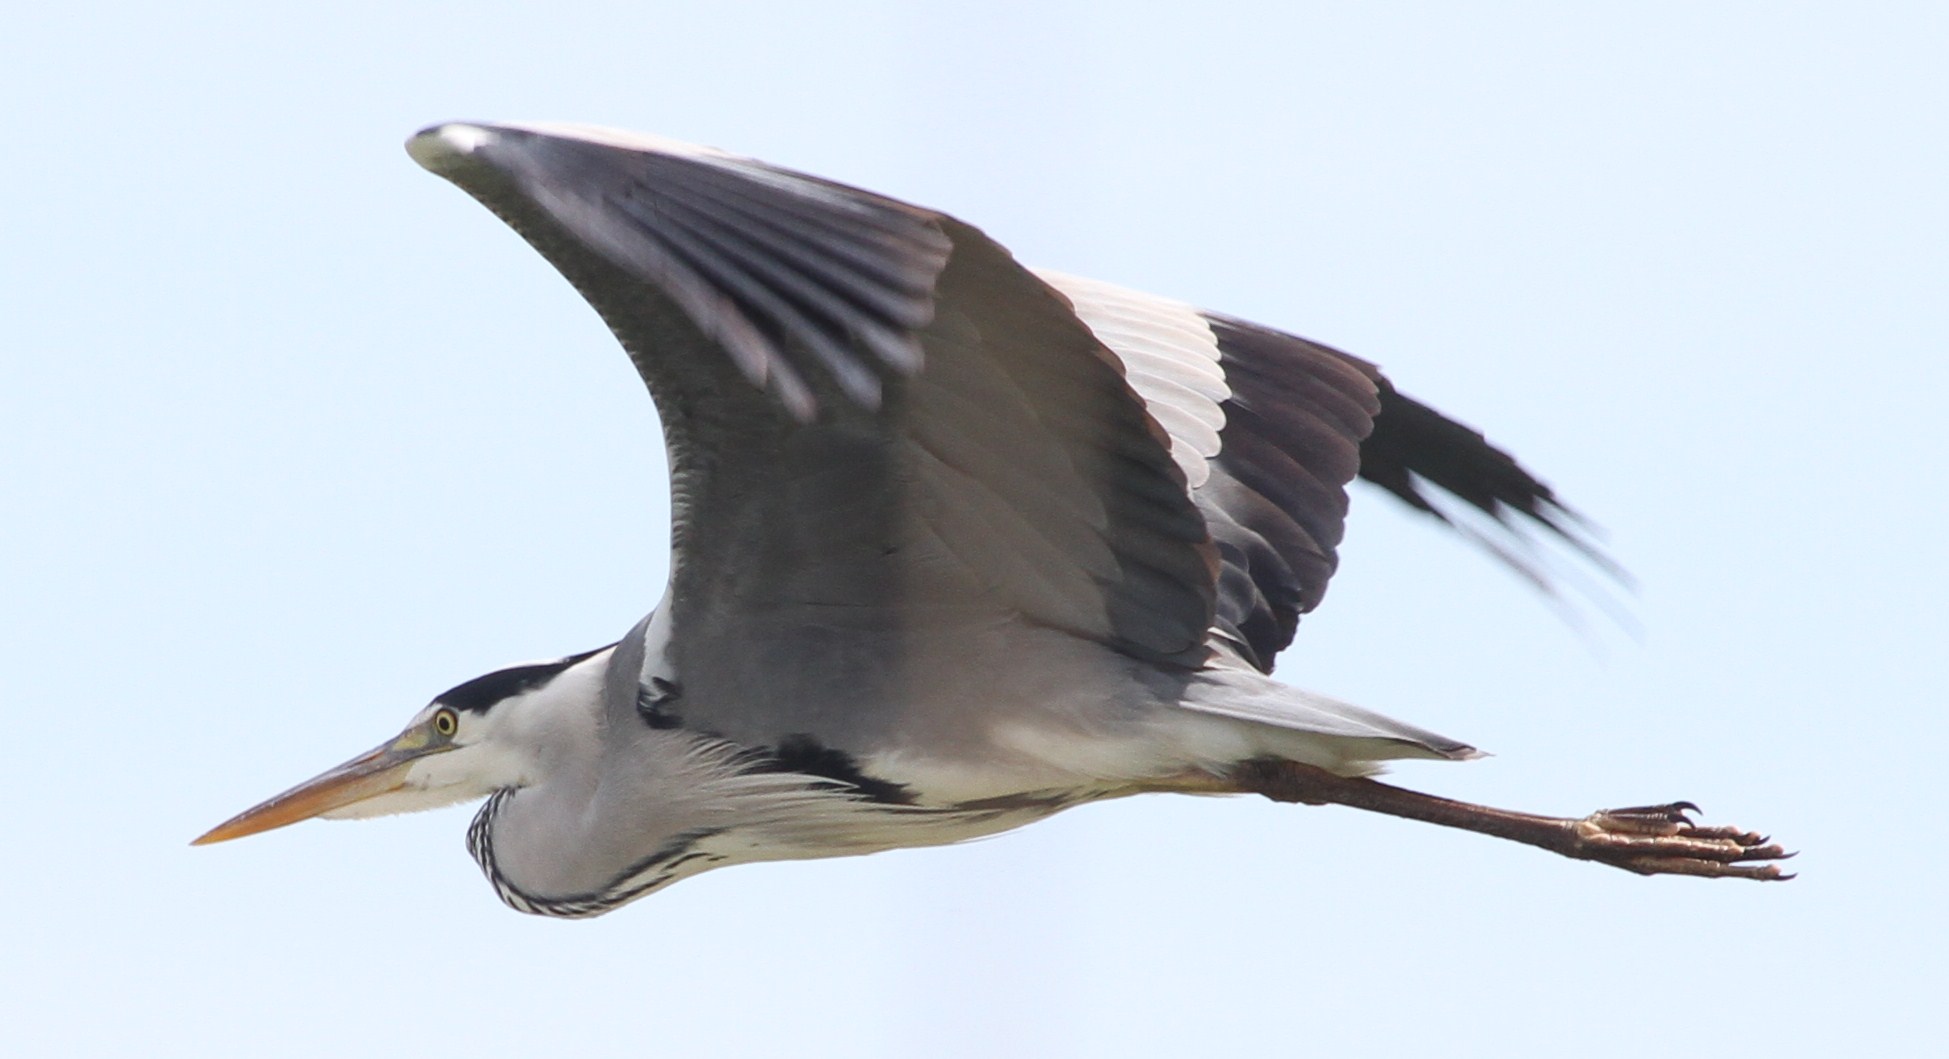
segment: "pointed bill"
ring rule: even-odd
[[[296,823],[377,796],[401,789],[412,762],[442,748],[402,737],[357,757],[237,815],[194,840],[191,845],[206,845],[255,834]]]

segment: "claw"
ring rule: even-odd
[[[1742,878],[1763,881],[1786,881],[1795,876],[1783,873],[1774,865],[1749,865],[1731,864],[1680,857],[1647,857],[1630,864],[1618,865],[1640,874],[1674,874],[1713,878]]]
[[[1730,877],[1777,881],[1794,877],[1780,871],[1776,864],[1752,864],[1743,862],[1784,860],[1794,855],[1772,842],[1770,836],[1727,826],[1698,826],[1685,814],[1700,811],[1692,802],[1601,811],[1571,824],[1567,855],[1605,863],[1641,874],[1677,874],[1708,877]]]

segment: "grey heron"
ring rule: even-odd
[[[1757,833],[1695,824],[1684,801],[1559,818],[1453,802],[1373,780],[1387,760],[1474,758],[1469,745],[1270,678],[1273,660],[1326,590],[1356,476],[1433,517],[1475,512],[1480,542],[1520,566],[1522,542],[1554,538],[1603,561],[1550,488],[1475,431],[1400,393],[1374,365],[1318,343],[1188,304],[1022,265],[981,231],[949,215],[710,148],[583,126],[440,124],[409,140],[411,157],[484,203],[546,257],[602,315],[646,383],[661,419],[671,472],[671,574],[658,606],[614,643],[566,658],[494,671],[437,695],[395,738],[222,824],[195,841],[218,842],[316,817],[364,817],[484,799],[467,843],[500,897],[521,912],[592,917],[713,866],[949,843],[1018,827],[1080,803],[1147,792],[1254,793],[1282,801],[1345,805],[1484,833],[1647,874],[1779,879],[1784,850]]]

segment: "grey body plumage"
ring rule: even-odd
[[[1474,510],[1476,540],[1535,579],[1534,542],[1551,537],[1609,569],[1547,486],[1473,431],[1400,394],[1372,364],[1292,335],[1102,283],[1027,269],[980,231],[947,215],[717,151],[629,134],[575,127],[441,125],[412,138],[413,158],[482,201],[546,257],[604,317],[646,382],[663,422],[672,478],[672,576],[659,607],[610,647],[480,678],[435,699],[397,739],[210,832],[212,842],[318,815],[367,815],[486,797],[468,842],[501,897],[520,911],[593,916],[711,866],[954,842],[1019,826],[1082,802],[1146,792],[1239,793],[1353,805],[1466,827],[1637,870],[1773,878],[1779,849],[1747,833],[1693,826],[1677,804],[1562,821],[1442,802],[1363,779],[1388,759],[1474,757],[1468,745],[1272,680],[1267,673],[1334,571],[1351,479],[1362,477],[1431,516]]]

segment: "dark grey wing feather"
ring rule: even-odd
[[[932,315],[932,285],[950,249],[932,214],[903,203],[707,150],[671,144],[672,153],[620,149],[614,144],[511,127],[477,154],[497,167],[499,179],[475,185],[498,198],[511,190],[541,208],[569,237],[659,289],[754,382],[771,390],[797,418],[807,421],[817,413],[820,388],[833,388],[867,408],[879,404],[883,371],[912,372],[921,362],[915,333]]]
[[[1371,365],[1347,357],[1371,371],[1379,388],[1381,407],[1372,436],[1362,445],[1360,478],[1384,489],[1411,507],[1448,525],[1458,525],[1426,490],[1429,485],[1486,515],[1502,530],[1504,539],[1478,536],[1478,542],[1526,578],[1547,589],[1551,580],[1523,547],[1522,525],[1537,526],[1615,580],[1629,581],[1623,569],[1589,538],[1584,519],[1558,499],[1553,489],[1476,431],[1401,393]]]
[[[1213,314],[1210,320],[1231,394],[1222,406],[1226,417],[1221,450],[1215,458],[1210,508],[1218,508],[1226,522],[1226,554],[1249,574],[1249,589],[1220,600],[1221,630],[1251,664],[1269,672],[1276,654],[1292,641],[1299,617],[1320,604],[1334,570],[1349,504],[1345,486],[1357,473],[1362,443],[1371,430],[1378,404],[1373,381],[1329,351],[1285,334]]]

